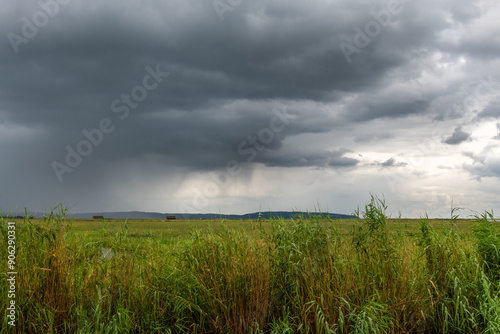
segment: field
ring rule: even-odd
[[[16,220],[16,296],[17,316],[15,329],[8,325],[7,302],[0,303],[1,333],[500,333],[500,228],[488,211],[471,219],[459,219],[453,208],[448,219],[388,219],[384,201],[375,197],[357,213],[356,220],[331,220],[326,217],[298,217],[294,220],[196,221],[171,221],[137,220],[123,221],[67,220],[63,208],[51,213],[43,220]],[[7,272],[8,220],[1,220],[1,255],[3,264],[1,276]],[[1,300],[7,300],[8,282],[3,278],[0,288]]]

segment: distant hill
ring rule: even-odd
[[[130,211],[126,212],[108,212],[86,213],[82,213],[68,214],[66,217],[76,219],[91,219],[95,216],[102,216],[106,219],[166,219],[166,216],[176,216],[176,219],[258,219],[259,217],[263,219],[278,218],[290,219],[300,216],[308,217],[309,216],[320,216],[329,217],[333,219],[354,219],[355,217],[351,215],[332,213],[315,213],[288,211],[274,211],[258,212],[239,215],[233,214],[216,214],[212,213],[204,214],[172,213],[145,212],[139,211]],[[30,213],[30,216],[33,216],[37,218],[43,218],[44,213]],[[22,218],[25,216],[8,216],[4,214],[4,219],[11,218]]]
[[[258,219],[259,217],[263,219],[276,218],[282,218],[286,219],[295,218],[298,216],[328,216],[333,219],[351,219],[355,218],[354,216],[334,213],[312,213],[302,212],[276,211],[258,212],[239,215],[233,214],[212,214],[214,213],[202,214],[174,213],[140,212],[142,211],[131,211],[129,212],[111,212],[93,213],[73,214],[69,214],[68,217],[78,219],[90,219],[94,216],[103,216],[108,219],[166,219],[166,216],[176,216],[176,219]]]

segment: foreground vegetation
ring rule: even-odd
[[[0,333],[331,333],[500,333],[500,226],[487,211],[470,221],[460,220],[453,209],[449,220],[432,221],[425,217],[418,221],[389,220],[386,215],[386,205],[383,200],[372,198],[371,202],[357,213],[358,220],[333,221],[325,217],[300,217],[291,221],[187,222],[71,222],[64,218],[64,209],[50,214],[42,221],[32,220],[17,221],[16,230],[17,262],[17,325],[14,331],[7,323],[5,301],[0,306]],[[0,253],[3,264],[1,275],[5,275],[7,254],[7,221],[0,221],[2,245]],[[6,280],[2,279],[0,289],[1,301],[7,294]]]

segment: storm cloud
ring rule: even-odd
[[[19,1],[5,0],[0,11],[0,154],[2,158],[0,207],[5,213],[25,207],[41,212],[62,201],[74,212],[132,210],[176,212],[186,207],[202,212],[244,213],[264,208],[274,210],[311,210],[318,201],[335,211],[348,214],[367,199],[369,192],[381,193],[407,216],[417,216],[422,209],[438,216],[455,194],[466,194],[469,188],[498,206],[498,197],[478,181],[486,177],[497,184],[498,104],[500,84],[499,5],[491,0],[471,1],[351,1],[245,0],[227,10],[217,8],[212,1],[188,0],[120,0],[102,1],[63,0]],[[481,197],[464,195],[454,200],[476,209]],[[472,163],[462,150],[484,154],[487,165]],[[401,170],[394,180],[386,182],[391,170]],[[463,180],[458,187],[447,182],[448,178]]]
[[[444,139],[444,143],[445,143],[449,145],[457,145],[466,141],[470,139],[470,134],[464,131],[463,131],[461,127],[456,127],[452,135]]]

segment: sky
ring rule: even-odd
[[[39,0],[0,0],[0,208],[3,212],[46,211],[62,202],[72,212],[139,211],[240,214],[259,211],[325,211],[348,214],[368,203],[371,194],[385,198],[390,216],[417,217],[449,217],[451,205],[461,208],[461,217],[486,210],[500,212],[500,2],[491,0],[392,0],[388,1],[282,0]]]

